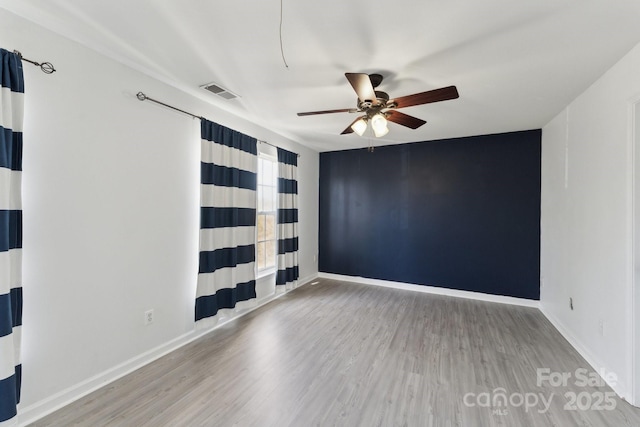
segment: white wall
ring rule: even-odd
[[[631,336],[632,314],[631,295],[631,217],[632,149],[630,133],[630,105],[640,94],[640,44],[543,128],[542,138],[541,305],[546,315],[593,366],[615,373],[619,379],[613,389],[630,400],[632,343]],[[573,298],[574,310],[569,308],[569,298]],[[602,335],[599,326],[600,320],[604,327]]]
[[[24,236],[23,396],[20,410],[33,418],[146,360],[194,336],[193,324],[199,225],[199,121],[148,102],[139,102],[134,95],[139,91],[255,137],[302,154],[299,159],[300,217],[300,267],[302,280],[317,275],[318,193],[318,153],[209,105],[197,99],[0,9],[0,46],[8,50],[18,49],[29,59],[52,62],[59,71],[49,76],[25,62],[26,92],[23,175]],[[155,323],[143,326],[143,311],[154,308]]]

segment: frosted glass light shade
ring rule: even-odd
[[[389,129],[387,126],[387,119],[381,114],[376,114],[371,120],[371,127],[373,128],[373,132],[376,136],[376,138],[381,138],[379,137],[384,136],[389,133]]]
[[[386,127],[384,127],[380,129],[373,128],[375,136],[379,138],[387,134],[389,131],[388,127],[384,126]]]
[[[376,137],[382,137],[388,133],[387,121],[385,117],[381,114],[376,114],[371,121],[372,128]]]
[[[361,118],[355,122],[351,127],[354,132],[360,136],[362,136],[366,130],[367,126],[367,123],[364,118]]]

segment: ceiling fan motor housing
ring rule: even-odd
[[[383,76],[380,74],[369,74],[369,78],[373,87],[375,88],[379,86],[383,79]]]
[[[389,95],[385,92],[379,91],[375,91],[376,100],[365,100],[363,101],[357,100],[357,107],[361,110],[367,110],[374,107],[384,108],[387,107],[387,103],[389,99]]]

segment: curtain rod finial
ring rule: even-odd
[[[142,101],[146,100],[147,99],[146,95],[142,92],[138,92],[136,95],[139,100]]]
[[[45,62],[39,65],[42,71],[46,74],[51,74],[56,71],[56,70],[53,65],[49,62]]]
[[[22,61],[25,61],[30,63],[41,68],[41,72],[42,71],[46,74],[51,74],[56,71],[56,70],[53,65],[49,62],[45,62],[41,63],[34,61],[28,59],[23,57],[20,51],[14,49],[13,53],[17,55]]]

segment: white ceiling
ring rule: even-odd
[[[640,41],[640,0],[392,0],[283,0],[282,46],[289,68],[284,65],[279,45],[280,2],[276,0],[190,0],[0,0],[0,6],[149,74],[220,107],[320,151],[409,142],[540,128]],[[415,131],[390,123],[390,133],[379,139],[340,134],[357,116],[347,113],[301,117],[296,112],[355,107],[356,96],[343,74],[347,72],[377,72],[386,77],[379,89],[397,97],[455,84],[460,94],[460,99],[407,108],[402,111],[428,121]],[[240,95],[238,99],[227,101],[198,88],[209,81],[217,83]]]

